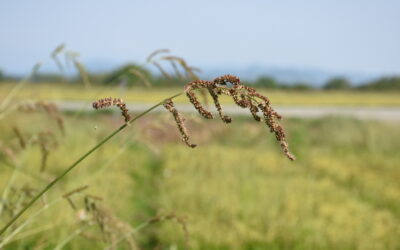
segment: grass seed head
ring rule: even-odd
[[[200,89],[212,88],[213,87],[211,82],[202,80],[196,80],[191,82],[185,86],[185,91],[187,96],[194,107],[204,118],[209,119],[213,119],[213,117],[212,113],[204,108],[199,101],[193,90]]]
[[[148,63],[152,61],[153,58],[162,53],[168,53],[171,51],[168,49],[159,49],[153,52],[148,56],[146,60]]]
[[[154,65],[155,65],[160,72],[161,72],[164,77],[170,80],[172,79],[171,75],[168,74],[159,63],[154,61],[153,64]]]
[[[90,187],[88,185],[84,185],[84,186],[79,187],[72,190],[68,192],[61,196],[64,198],[68,198],[72,195],[78,193],[79,193],[88,188]]]
[[[277,123],[275,119],[280,120],[282,117],[275,111],[266,103],[262,104],[259,104],[259,108],[262,110],[264,118],[266,125],[270,128],[270,132],[275,134],[275,136],[281,147],[281,148],[288,159],[293,160],[295,160],[295,156],[290,153],[286,139],[286,135],[282,126]]]
[[[250,108],[249,108],[252,115],[255,120],[259,122],[261,121],[261,117],[257,114],[259,110],[257,106],[255,105],[254,104],[252,100],[250,100],[249,105],[250,103]]]
[[[228,75],[225,75],[218,77],[213,80],[214,83],[218,85],[223,85],[227,86],[229,82],[230,83],[235,86],[239,85],[240,83],[240,79],[237,77],[232,75],[226,74]]]
[[[94,109],[101,109],[113,106],[117,106],[121,111],[121,114],[124,118],[125,122],[127,122],[131,119],[131,115],[130,115],[125,103],[124,103],[122,99],[109,97],[110,98],[106,98],[100,99],[94,102],[93,103],[92,105]]]
[[[266,124],[269,128],[271,133],[274,133],[276,138],[280,145],[284,153],[290,160],[294,160],[295,158],[289,151],[288,144],[286,141],[286,136],[282,126],[277,121],[281,120],[282,116],[277,113],[270,105],[270,99],[258,92],[253,88],[243,85],[238,77],[231,75],[224,75],[214,79],[213,81],[196,80],[187,84],[184,89],[187,96],[195,108],[204,118],[212,119],[213,117],[212,113],[207,110],[201,105],[193,91],[199,89],[207,89],[214,101],[217,110],[223,122],[228,123],[232,121],[230,117],[223,114],[221,105],[219,102],[219,95],[226,95],[231,97],[237,106],[248,109],[253,117],[257,121],[261,121],[261,117],[257,114],[261,110]]]
[[[51,151],[51,149],[54,149],[57,144],[56,141],[54,134],[50,131],[43,131],[38,134],[38,143],[41,150],[42,155],[41,162],[40,172],[42,172],[46,170],[49,155]]]
[[[180,133],[182,137],[182,141],[188,146],[192,148],[196,147],[196,144],[191,144],[189,141],[190,138],[189,137],[186,128],[184,124],[184,119],[181,115],[177,110],[174,105],[173,101],[170,99],[169,99],[162,105],[170,112],[171,112],[175,120],[178,127]]]
[[[208,88],[208,90],[213,99],[215,106],[218,112],[220,117],[224,123],[231,123],[232,119],[228,116],[223,114],[222,109],[222,107],[220,103],[219,104],[218,95],[219,92],[216,92],[214,88]]]

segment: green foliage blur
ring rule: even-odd
[[[253,81],[246,81],[246,84],[267,89],[305,91],[321,89],[319,90],[376,91],[385,91],[400,90],[400,76],[383,77],[356,85],[352,83],[344,77],[334,77],[330,79],[320,88],[313,86],[307,82],[287,83],[278,81],[272,77],[268,76],[262,76]],[[168,78],[154,73],[145,67],[134,63],[130,63],[119,67],[108,72],[94,73],[89,73],[89,77],[92,83],[99,85],[111,85],[142,86],[147,84],[146,81],[153,83],[152,87],[160,87],[181,86],[186,84],[188,79],[180,78],[172,75]],[[70,76],[66,77],[60,74],[38,73],[32,77],[32,82],[45,83],[81,83],[81,76]],[[20,80],[20,77],[6,75],[0,70],[0,82],[16,82]],[[141,76],[136,75],[133,71],[139,72]]]
[[[351,84],[346,78],[342,77],[337,77],[331,79],[325,84],[323,88],[327,90],[346,90],[351,89]]]
[[[400,77],[384,77],[363,85],[358,88],[361,90],[400,90]]]

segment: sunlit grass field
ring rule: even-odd
[[[55,204],[32,218],[5,249],[61,248],[66,249],[101,249],[108,245],[100,238],[88,237],[101,234],[98,226],[83,228],[77,216],[79,209],[83,207],[83,193],[102,197],[98,204],[117,220],[136,227],[157,214],[173,213],[186,218],[189,235],[188,245],[193,249],[400,249],[400,153],[400,132],[398,125],[338,118],[334,117],[315,120],[287,119],[284,124],[288,131],[288,141],[298,161],[291,162],[285,158],[276,142],[265,126],[248,118],[236,117],[230,126],[217,121],[206,121],[188,116],[190,133],[198,148],[192,149],[182,144],[170,114],[148,116],[119,135],[84,162],[48,194],[45,201],[38,203],[24,218],[32,217],[46,203],[59,199]],[[66,136],[56,132],[58,142],[50,152],[47,170],[39,174],[40,152],[36,145],[18,153],[17,172],[3,162],[8,159],[6,155],[1,154],[0,191],[14,174],[13,188],[29,187],[39,189],[122,122],[120,117],[112,115],[95,115],[88,113],[77,117],[69,115],[66,121]],[[134,235],[134,242],[144,249],[184,249],[184,233],[177,221],[166,221],[139,228]],[[18,152],[18,141],[12,131],[12,126],[18,125],[24,134],[28,135],[46,128],[57,131],[55,124],[45,119],[45,115],[16,113],[8,118],[7,123],[0,122],[0,141],[9,143]],[[61,195],[84,185],[89,185],[88,189],[73,197],[77,207],[75,212]],[[126,232],[123,226],[115,229],[118,237],[124,237]],[[117,249],[129,249],[127,242],[122,242]],[[132,100],[141,96],[132,90]],[[269,95],[277,102],[278,93]],[[160,91],[159,95],[165,97],[166,93]]]
[[[142,88],[138,87],[122,88],[98,86],[94,86],[89,89],[82,89],[82,85],[66,84],[32,84],[25,86],[18,94],[18,98],[23,99],[58,100],[84,100],[91,101],[97,98],[107,96],[119,96],[130,102],[135,102],[156,103],[168,96],[181,92],[184,88]],[[372,92],[350,91],[291,91],[269,90],[261,90],[261,92],[267,95],[275,105],[318,106],[320,105],[327,106],[400,106],[400,92]],[[2,83],[0,86],[0,99],[6,95],[15,84]],[[175,102],[187,102],[185,97],[178,97]],[[222,103],[229,102],[227,98],[222,98]]]

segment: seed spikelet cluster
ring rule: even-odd
[[[188,83],[184,88],[184,92],[194,107],[200,115],[207,119],[214,119],[213,114],[204,107],[198,99],[194,91],[199,90],[208,92],[211,96],[220,118],[225,123],[232,123],[232,118],[224,114],[222,107],[219,101],[219,97],[223,95],[231,97],[235,104],[244,109],[248,109],[255,121],[259,122],[263,120],[269,129],[275,136],[283,152],[289,160],[295,160],[295,156],[290,153],[284,129],[278,122],[283,118],[272,107],[269,99],[249,86],[242,85],[238,77],[231,75],[223,75],[211,81],[199,80],[195,80]],[[182,141],[188,146],[192,148],[197,146],[191,143],[184,123],[184,119],[175,107],[172,99],[168,99],[163,102],[164,108],[168,110],[173,116],[182,137]],[[121,99],[111,97],[98,100],[92,104],[95,109],[99,109],[114,106],[118,106],[127,123],[131,118],[125,104]]]
[[[196,144],[191,144],[189,141],[189,137],[186,128],[184,124],[184,119],[181,115],[177,110],[174,105],[173,101],[171,99],[167,99],[163,105],[168,111],[172,113],[173,116],[178,127],[180,133],[182,137],[182,141],[188,146],[192,148],[196,147]]]
[[[131,119],[131,115],[130,115],[125,103],[124,103],[122,99],[109,97],[110,98],[106,98],[100,99],[92,103],[94,109],[101,109],[113,106],[117,106],[121,111],[121,113],[124,118],[125,122],[127,122]]]
[[[295,160],[295,158],[290,152],[286,140],[286,136],[283,127],[277,122],[283,118],[271,107],[269,99],[255,90],[255,89],[241,84],[240,80],[238,77],[231,75],[225,75],[218,77],[211,81],[197,80],[191,82],[186,85],[184,90],[187,96],[194,107],[202,116],[208,119],[212,119],[213,117],[212,113],[202,106],[194,92],[196,90],[207,89],[213,99],[216,108],[222,121],[225,123],[229,123],[233,120],[228,116],[223,114],[223,111],[218,99],[220,95],[230,96],[237,106],[248,109],[253,117],[258,122],[262,120],[258,113],[261,113],[267,126],[269,127],[271,133],[274,133],[276,138],[279,143],[284,154],[291,160]]]

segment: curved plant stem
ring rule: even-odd
[[[99,148],[108,141],[128,126],[137,120],[164,103],[167,99],[172,99],[183,94],[182,92],[165,99],[139,114],[135,117],[114,131],[109,135],[102,140],[96,145],[91,149],[83,155],[76,161],[72,164],[58,176],[46,186],[26,205],[0,230],[0,236],[23,214],[25,213],[28,208],[29,208],[41,197],[51,188],[58,182],[66,175],[77,166],[85,159]]]

